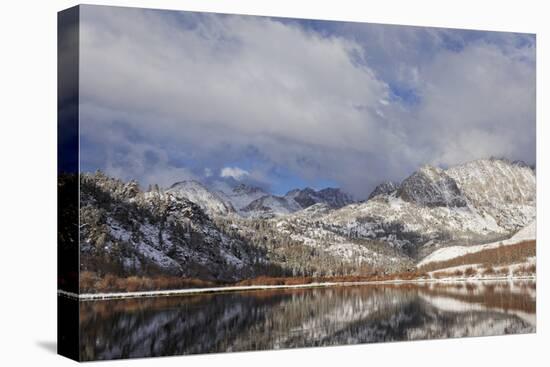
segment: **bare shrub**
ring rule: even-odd
[[[118,278],[114,275],[110,274],[107,274],[101,279],[96,283],[96,287],[100,290],[102,291],[113,290],[118,291],[119,287],[117,286],[117,282]]]
[[[515,274],[522,275],[532,275],[536,273],[536,265],[534,264],[530,264],[532,265],[522,265],[516,268],[514,272]]]
[[[81,291],[86,293],[105,292],[127,292],[144,291],[163,290],[176,289],[199,288],[218,286],[223,284],[211,282],[211,281],[189,278],[185,278],[170,276],[144,277],[133,276],[127,277],[121,277],[111,274],[107,274],[101,278],[95,273],[87,271],[81,273],[81,277],[80,281]]]
[[[84,271],[80,273],[80,291],[83,292],[89,292],[93,290],[98,279],[94,272]]]
[[[142,289],[142,285],[143,285],[142,279],[136,276],[132,276],[127,278],[122,279],[120,279],[124,281],[120,282],[120,286],[125,286],[127,292],[134,292],[139,290]]]

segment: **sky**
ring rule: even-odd
[[[81,5],[80,48],[80,163],[82,172],[100,170],[124,180],[137,179],[142,186],[158,183],[162,188],[189,178],[201,181],[225,179],[256,185],[280,195],[294,188],[339,187],[359,198],[365,198],[376,185],[387,180],[400,181],[425,164],[446,167],[476,159],[496,157],[535,163],[535,35],[527,34],[248,16]]]

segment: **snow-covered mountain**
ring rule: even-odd
[[[336,209],[348,205],[354,202],[353,198],[348,194],[336,188],[327,188],[317,191],[308,187],[304,189],[295,189],[288,192],[283,196],[267,195],[261,197],[253,201],[241,210],[249,217],[254,217],[267,218],[285,215],[296,212],[316,204],[326,204],[329,208]]]
[[[135,182],[126,183],[99,174],[81,174],[81,238],[83,259],[90,259],[89,264],[102,263],[105,267],[146,273],[152,270],[201,278],[230,280],[256,274],[287,275],[316,275],[353,274],[373,268],[393,271],[408,268],[438,249],[453,246],[473,246],[505,240],[535,220],[536,210],[536,178],[533,169],[523,164],[487,158],[444,169],[427,166],[422,167],[398,184],[386,183],[378,186],[365,202],[353,202],[351,197],[337,189],[314,190],[309,188],[289,191],[285,196],[276,196],[254,187],[238,184],[222,191],[194,181],[185,181],[174,184],[167,190],[141,191]],[[104,264],[106,258],[114,263]]]
[[[505,239],[535,219],[535,176],[532,169],[523,165],[503,160],[492,159],[475,161],[445,170],[433,167],[424,166],[407,178],[399,185],[386,185],[364,203],[352,204],[336,210],[332,210],[314,218],[290,216],[279,218],[281,231],[292,227],[296,236],[311,245],[328,247],[353,241],[380,241],[390,247],[396,248],[415,259],[446,245],[453,244],[470,245]]]
[[[148,276],[161,274],[222,281],[233,281],[261,275],[276,276],[296,276],[344,274],[342,268],[336,268],[341,260],[327,252],[314,250],[291,238],[288,234],[280,233],[263,219],[245,218],[235,214],[222,200],[199,183],[190,181],[177,183],[167,190],[156,189],[143,192],[136,182],[123,182],[98,172],[93,174],[80,174],[80,248],[81,270],[102,274],[113,273],[119,276],[142,275]],[[199,204],[188,199],[195,199]]]
[[[210,191],[209,189],[199,182],[194,180],[175,182],[166,192],[180,198],[184,198],[198,205],[209,215],[227,215],[231,213],[235,213],[235,209],[230,201],[215,192]]]
[[[262,197],[269,195],[266,191],[258,187],[246,185],[241,183],[233,187],[224,188],[215,192],[222,197],[225,201],[231,203],[236,210],[240,212],[248,205],[252,202]]]
[[[297,211],[303,208],[295,201],[287,198],[274,195],[265,195],[253,201],[243,208],[241,210],[246,216],[256,218],[267,218],[289,214]]]

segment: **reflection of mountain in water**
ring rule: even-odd
[[[182,297],[81,302],[81,352],[84,360],[232,351],[254,350],[424,339],[535,332],[535,283],[511,283],[504,282],[478,285],[430,286],[371,286],[233,293]]]

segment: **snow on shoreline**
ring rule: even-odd
[[[417,268],[429,263],[445,261],[458,257],[478,252],[489,249],[498,248],[501,244],[503,246],[516,244],[528,240],[534,240],[536,237],[536,220],[520,230],[513,236],[506,240],[481,245],[467,246],[452,246],[439,249],[430,254],[417,264]]]
[[[141,298],[165,296],[193,295],[200,294],[264,290],[316,288],[340,286],[376,285],[391,284],[412,284],[435,283],[472,282],[493,282],[523,280],[536,280],[535,276],[497,276],[490,278],[478,278],[452,277],[439,279],[421,278],[423,279],[406,280],[398,279],[379,281],[336,282],[330,282],[312,283],[292,285],[263,285],[198,288],[169,290],[126,292],[78,294],[62,290],[58,290],[58,295],[83,301],[134,298]]]

